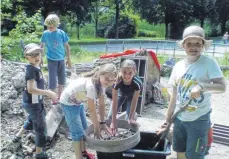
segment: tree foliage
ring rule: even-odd
[[[143,19],[145,19],[151,23],[156,24],[162,24],[162,23],[166,25],[166,37],[172,38],[176,38],[180,36],[182,31],[184,27],[190,20],[189,16],[190,14],[190,10],[189,6],[187,2],[182,0],[135,0],[134,3],[135,8],[137,9],[137,8]]]
[[[16,27],[9,32],[9,38],[6,39],[5,37],[1,38],[1,49],[2,57],[5,58],[9,59],[16,60],[20,59],[22,56],[21,52],[17,52],[20,47],[19,41],[22,40],[26,43],[32,42],[33,40],[38,38],[39,34],[38,35],[39,27],[38,23],[39,24],[41,20],[41,13],[38,9],[37,13],[30,17],[23,11],[17,13],[17,14],[14,18],[15,21],[17,22]]]
[[[196,1],[189,0],[188,3],[190,4],[190,8],[192,12],[192,17],[196,19],[200,20],[200,26],[203,27],[204,27],[204,23],[205,19],[210,17],[212,15],[216,14],[215,9],[215,0],[194,0]]]
[[[217,13],[217,16],[218,14],[217,18],[220,23],[221,29],[221,34],[225,34],[224,33],[226,30],[226,23],[229,19],[229,1],[227,0],[217,0],[215,4]]]

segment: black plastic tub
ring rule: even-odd
[[[157,136],[156,133],[150,132],[140,132],[141,139],[138,145],[134,147],[133,148],[122,152],[110,153],[97,152],[97,155],[98,159],[125,159],[129,158],[138,159],[166,159],[166,156],[171,154],[171,150],[170,148],[171,146],[167,139],[164,140],[159,144],[158,149],[154,150],[152,150],[152,149],[158,140],[159,141],[160,136]]]

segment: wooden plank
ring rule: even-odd
[[[52,107],[47,114],[45,119],[47,128],[47,134],[48,140],[50,140],[51,141],[59,127],[64,117],[64,114],[61,108],[60,104],[56,105],[53,105]]]

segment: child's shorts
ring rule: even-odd
[[[176,118],[174,122],[173,141],[173,147],[174,151],[179,152],[185,152],[185,155],[187,159],[204,159],[205,153],[207,149],[208,139],[208,132],[211,126],[210,117],[210,112],[191,122],[183,122]]]
[[[65,115],[65,119],[70,131],[72,138],[73,141],[79,141],[83,138],[85,129],[87,128],[87,122],[85,113],[83,104],[71,106],[62,104],[61,105]]]
[[[57,78],[58,80],[58,84],[60,85],[64,85],[65,83],[65,61],[63,60],[59,61],[55,61],[48,59],[48,66],[49,78],[48,83],[49,81],[49,89],[55,89],[57,86]]]

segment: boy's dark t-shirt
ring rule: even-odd
[[[123,84],[125,83],[122,80],[116,84],[113,85],[113,88],[116,90],[120,90],[120,91],[121,96],[133,96],[134,92],[140,90],[141,90],[142,86],[142,82],[140,78],[138,76],[134,76],[130,85]]]
[[[44,82],[43,75],[40,69],[32,65],[27,65],[26,68],[26,74],[25,76],[26,84],[28,80],[30,80],[34,79],[35,81],[35,87],[37,87],[39,89],[44,89]],[[30,94],[27,90],[27,85],[26,87],[23,94],[23,102],[28,103],[34,104],[37,103],[42,102],[42,95],[40,95]]]

